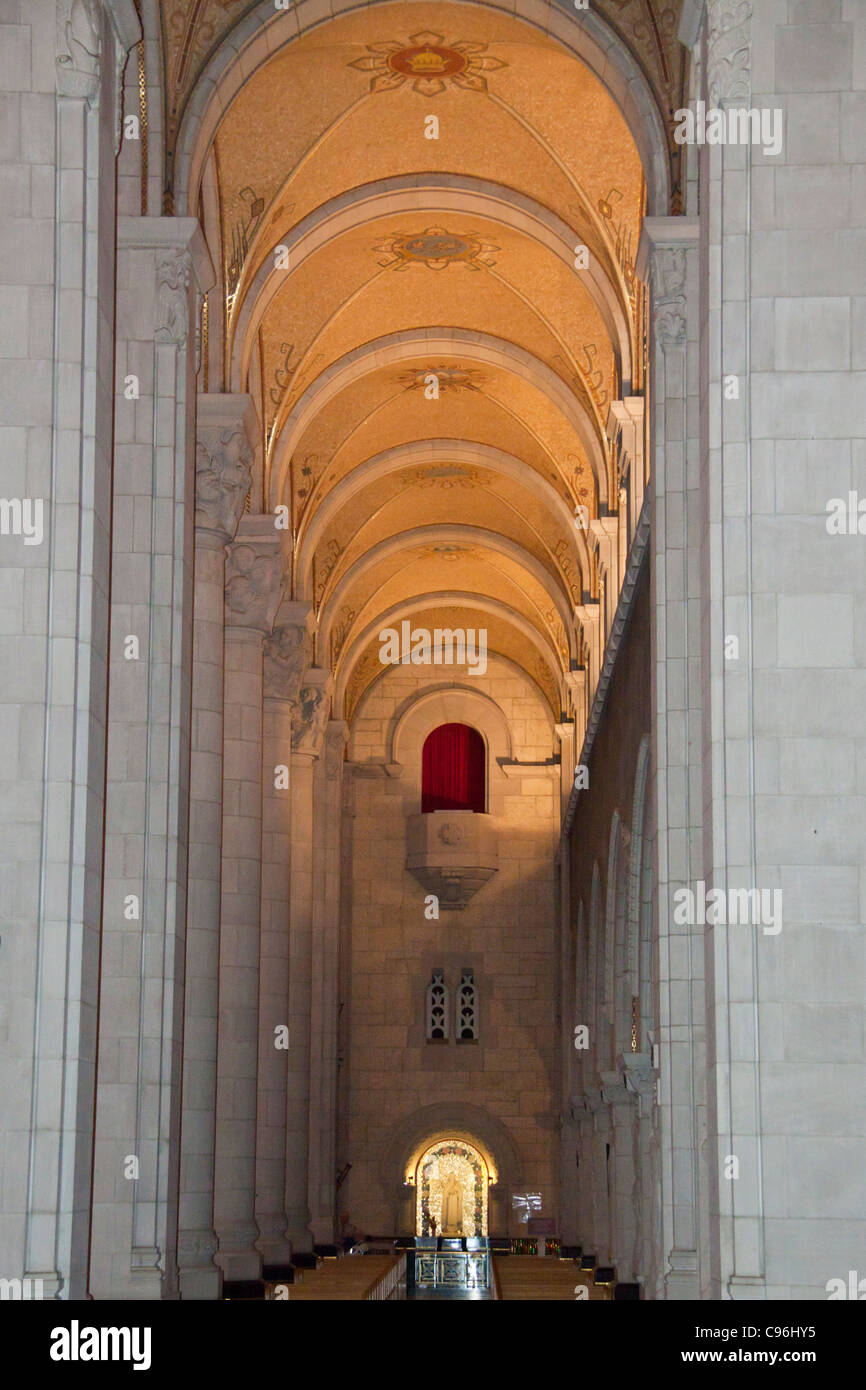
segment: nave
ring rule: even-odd
[[[866,1236],[864,907],[866,579],[856,522],[866,468],[865,14],[846,0],[111,0],[0,0],[0,446],[8,495],[0,498],[0,717],[8,751],[0,793],[1,1295],[57,1302],[179,1304],[260,1301],[445,1301],[858,1301]],[[723,112],[684,135],[677,112]],[[779,148],[760,142],[772,115]]]

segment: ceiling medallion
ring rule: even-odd
[[[400,476],[400,482],[405,486],[417,486],[421,488],[436,488],[447,490],[455,488],[468,489],[486,485],[492,475],[478,470],[457,465],[428,465],[403,472]]]
[[[418,559],[424,559],[451,562],[483,559],[477,547],[451,543],[439,543],[417,547],[414,552]]]
[[[450,264],[462,263],[472,270],[479,270],[481,266],[492,267],[496,264],[488,253],[502,249],[470,233],[458,235],[439,227],[431,227],[417,233],[394,233],[387,241],[374,245],[372,250],[387,254],[377,263],[384,268],[404,270],[411,264],[422,264],[434,270],[441,270]]]
[[[508,65],[502,60],[486,55],[487,44],[463,41],[446,44],[443,35],[425,31],[410,36],[408,45],[400,41],[390,41],[367,45],[367,54],[348,65],[361,71],[372,72],[370,92],[394,91],[409,82],[413,90],[425,96],[433,96],[445,91],[449,85],[472,91],[486,92],[487,84],[482,72],[495,70]]]
[[[486,379],[482,373],[474,369],[452,368],[441,364],[420,369],[411,369],[397,375],[397,380],[407,391],[416,390],[426,390],[429,385],[431,374],[435,376],[439,393],[447,391],[464,389],[477,392]]]

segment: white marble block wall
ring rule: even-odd
[[[866,1126],[864,1122],[864,830],[866,814],[862,712],[866,678],[866,537],[829,534],[827,504],[854,491],[866,497],[866,317],[866,12],[858,0],[768,0],[736,8],[711,0],[701,47],[709,102],[782,111],[784,144],[775,157],[752,145],[706,147],[701,154],[705,533],[704,706],[705,824],[702,873],[707,887],[781,890],[781,923],[708,928],[707,1005],[710,1017],[708,1158],[712,1219],[700,1290],[708,1297],[824,1299],[827,1281],[861,1265],[866,1227]],[[739,1160],[739,1178],[725,1177],[727,1156]],[[739,394],[724,388],[735,377]]]

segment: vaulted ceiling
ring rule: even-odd
[[[618,501],[606,430],[610,402],[642,389],[644,290],[633,269],[645,199],[643,171],[633,139],[616,104],[595,76],[557,42],[521,20],[476,4],[412,2],[353,9],[286,42],[250,74],[218,124],[205,170],[201,208],[221,283],[209,298],[210,332],[219,345],[208,388],[250,392],[260,413],[262,443],[256,506],[289,506],[294,540],[293,597],[313,603],[317,618],[316,661],[335,672],[339,712],[349,718],[380,673],[378,631],[407,617],[418,626],[486,627],[489,647],[524,669],[544,692],[555,718],[569,705],[567,673],[581,662],[580,609],[598,599],[598,569],[574,509],[602,518],[615,513]],[[207,53],[248,5],[203,0],[193,7],[163,0],[170,110],[178,114]],[[610,3],[650,68],[658,100],[667,102],[675,69],[670,12]]]

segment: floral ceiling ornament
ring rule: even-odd
[[[430,31],[423,31],[409,36],[409,42],[389,41],[367,45],[367,54],[348,65],[354,69],[373,73],[370,83],[370,93],[395,90],[409,82],[413,90],[425,96],[431,97],[445,91],[450,86],[478,92],[487,92],[487,83],[483,73],[507,67],[505,61],[486,54],[487,44],[463,41],[446,43],[444,36]]]
[[[409,233],[395,232],[385,241],[373,246],[374,251],[386,254],[378,263],[382,268],[403,271],[413,264],[422,264],[433,270],[441,270],[454,263],[462,263],[470,270],[478,270],[483,266],[491,269],[496,263],[488,253],[501,250],[499,246],[481,239],[473,233],[456,234],[439,227],[430,227],[421,232]]]
[[[455,367],[449,367],[442,364],[419,369],[410,369],[397,375],[397,380],[407,391],[428,389],[430,375],[436,377],[439,392],[466,390],[478,392],[486,381],[485,375],[477,370]]]
[[[406,471],[400,474],[400,483],[405,486],[416,486],[423,489],[436,488],[448,491],[454,488],[467,489],[489,485],[494,475],[486,471],[462,466],[445,464],[439,465],[433,464]]]
[[[414,552],[419,559],[428,559],[436,561],[452,562],[484,559],[483,553],[476,547],[453,543],[444,542],[417,547]]]

